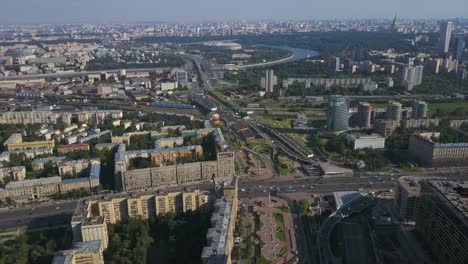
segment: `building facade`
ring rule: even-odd
[[[406,221],[415,221],[415,215],[417,202],[421,191],[419,180],[418,178],[407,176],[403,176],[398,179],[395,199],[394,202],[395,207],[399,213],[400,216]]]
[[[440,122],[440,119],[438,118],[420,118],[416,119],[412,118],[410,119],[404,119],[401,121],[401,125],[405,128],[424,128],[435,127],[439,126]]]
[[[226,178],[235,176],[234,153],[232,152],[221,152],[217,154],[217,161],[208,161],[164,166],[152,168],[129,170],[122,171],[120,181],[122,184],[122,189],[125,191],[130,191],[151,188],[155,188],[174,185],[191,183],[205,181],[209,181],[215,178]]]
[[[386,116],[388,120],[395,120],[398,125],[400,124],[402,117],[402,104],[398,102],[392,101],[388,103]]]
[[[208,194],[196,190],[194,191],[167,193],[158,193],[154,191],[150,191],[137,193],[123,193],[103,196],[91,199],[81,200],[78,204],[72,217],[71,224],[74,242],[85,242],[98,240],[102,241],[103,247],[107,249],[108,243],[107,225],[123,222],[127,221],[132,218],[152,219],[158,215],[169,213],[174,213],[176,214],[191,211],[202,210],[209,206],[210,199]]]
[[[104,264],[103,250],[104,250],[103,246],[101,241],[91,241],[87,242],[81,242],[75,243],[73,249],[60,251],[55,255],[52,264]]]
[[[426,102],[418,100],[414,100],[412,104],[412,118],[415,119],[423,119],[427,118],[428,106],[428,105]]]
[[[334,95],[329,98],[327,112],[327,129],[334,132],[343,131],[348,129],[349,115],[348,101],[346,97],[338,96]]]
[[[367,134],[348,134],[347,133],[346,138],[347,143],[351,146],[353,150],[360,149],[381,149],[385,148],[385,138],[377,134],[365,135]]]
[[[234,236],[235,224],[237,216],[238,207],[237,186],[237,178],[235,178],[223,187],[223,197],[215,202],[214,207],[214,211],[211,217],[211,228],[208,229],[207,236],[207,246],[203,248],[201,258],[203,264],[232,264],[231,255],[234,244]]]
[[[17,133],[15,133],[10,136],[3,144],[8,151],[25,150],[34,149],[38,149],[53,148],[55,145],[55,141],[51,140],[45,141],[38,141],[24,142],[21,134]]]
[[[362,128],[369,128],[371,127],[372,109],[372,105],[368,103],[360,103],[358,107],[358,126]]]
[[[374,131],[386,138],[390,137],[395,131],[399,125],[396,120],[390,120],[378,119],[374,121]]]
[[[449,51],[451,39],[452,32],[454,27],[453,28],[453,23],[449,21],[445,21],[440,23],[439,44],[439,53],[440,55],[444,55],[448,53]]]
[[[462,165],[468,163],[468,143],[437,143],[432,141],[431,137],[437,137],[437,134],[431,133],[420,133],[410,137],[408,149],[410,156],[424,165],[433,166],[441,166]]]
[[[468,186],[465,182],[451,181],[432,180],[421,182],[421,193],[416,211],[416,230],[425,241],[432,253],[436,258],[438,263],[463,264],[468,262],[468,211],[466,205],[468,202]]]

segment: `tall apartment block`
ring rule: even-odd
[[[468,264],[468,184],[461,181],[439,180],[421,181],[421,193],[416,211],[416,231],[420,233],[436,259],[436,263],[449,264]]]

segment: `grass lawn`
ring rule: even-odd
[[[412,166],[414,167],[408,166],[403,167],[404,171],[407,172],[422,172],[422,169],[420,167]]]
[[[307,140],[308,134],[303,134],[291,133],[287,133],[286,135],[294,140],[300,144],[303,144],[301,145],[306,146],[308,144]]]
[[[264,138],[260,138],[258,139],[254,139],[245,141],[248,148],[252,149],[258,146],[261,146],[268,145],[268,141]]]
[[[444,112],[451,112],[457,108],[462,107],[466,113],[468,110],[468,101],[459,101],[461,102],[457,102],[437,103],[428,103],[428,113],[431,114],[435,113],[438,108]]]
[[[294,172],[295,168],[294,167],[294,163],[290,160],[287,158],[283,156],[279,156],[278,158],[279,164],[280,175],[286,175],[290,173]]]
[[[273,213],[273,216],[277,222],[282,223],[283,223],[283,214],[278,212],[274,212],[276,213]]]
[[[283,248],[281,248],[277,255],[278,257],[282,257],[286,254],[287,250],[284,246]]]
[[[439,109],[443,111],[443,112],[447,112],[449,113],[456,109],[457,108],[461,107],[466,111],[464,112],[468,112],[468,101],[458,101],[456,102],[450,102],[432,103],[428,102],[428,114],[430,115],[434,113]],[[387,103],[372,103],[373,108],[385,108],[387,107]]]
[[[258,121],[266,124],[272,127],[277,128],[291,128],[291,120],[290,118],[282,117],[275,117],[267,115],[256,115],[255,118]]]
[[[282,227],[278,227],[276,231],[276,235],[279,240],[284,241],[286,240],[286,236],[284,231]]]

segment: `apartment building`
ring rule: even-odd
[[[184,140],[183,137],[170,137],[168,138],[164,138],[156,140],[154,148],[157,149],[162,149],[178,147],[183,145],[184,144]]]
[[[17,166],[13,167],[8,167],[0,168],[0,181],[2,181],[3,182],[5,178],[9,178],[14,181],[20,181],[25,179],[26,175],[26,170],[24,166]]]
[[[416,119],[403,119],[401,122],[401,123],[404,128],[424,128],[435,127],[439,126],[440,122],[440,119],[438,118],[418,118]]]
[[[45,111],[21,111],[15,112],[13,111],[0,113],[0,124],[48,124],[52,123],[63,122],[67,124],[71,124],[72,118],[76,118],[80,123],[86,123],[101,124],[107,119],[123,119],[123,112],[120,110],[96,110],[94,111],[61,112]]]
[[[37,199],[46,197],[59,192],[59,187],[61,180],[61,178],[57,176],[53,177],[30,180],[17,181],[11,182],[5,185],[5,189],[0,189],[0,200],[6,200],[7,198],[14,199]]]
[[[468,143],[438,143],[433,141],[430,137],[437,137],[437,133],[419,133],[410,137],[408,149],[410,156],[424,165],[435,166],[439,166],[460,165],[468,163]]]
[[[202,210],[210,205],[209,195],[196,190],[192,191],[167,193],[158,193],[154,191],[141,192],[137,193],[122,193],[103,196],[93,199],[82,200],[78,204],[71,221],[74,242],[82,241],[84,242],[88,241],[99,240],[103,241],[103,247],[107,248],[108,243],[107,230],[107,224],[113,224],[126,221],[132,218],[136,218],[149,219],[161,214],[165,214],[170,212],[175,214],[182,213],[189,211]]]
[[[4,145],[6,150],[10,151],[23,150],[35,149],[52,148],[55,146],[55,142],[52,140],[44,141],[40,141],[24,142],[21,134],[17,133],[10,135],[10,137],[2,144]]]
[[[55,165],[58,166],[60,175],[65,175],[69,173],[76,173],[89,168],[89,172],[84,177],[68,179],[63,179],[59,176],[29,180],[24,180],[24,177],[12,182],[7,183],[4,189],[0,189],[0,200],[5,200],[8,198],[16,200],[33,200],[47,197],[56,193],[65,193],[83,188],[90,190],[96,189],[100,183],[100,177],[101,165],[99,159],[89,159],[73,161],[64,161],[64,157],[53,157],[49,158],[44,158],[36,160],[32,163],[33,168],[42,169],[47,162],[55,162]],[[19,172],[18,176],[25,172],[18,168]],[[12,168],[3,168],[6,171]]]
[[[237,195],[237,178],[234,178],[231,182],[226,184],[223,188],[223,197],[215,202],[214,207],[214,211],[211,217],[211,228],[208,229],[207,236],[207,240],[208,246],[204,247],[201,256],[203,264],[231,264],[231,254],[234,243],[234,239],[235,221],[237,217],[238,204]]]
[[[462,181],[440,180],[421,181],[421,193],[416,211],[416,231],[420,233],[431,251],[432,255],[437,259],[437,263],[463,264],[468,262],[468,210],[466,205],[468,204],[468,184]]]
[[[58,154],[65,154],[70,152],[81,151],[89,151],[89,144],[70,144],[66,145],[61,145],[57,147],[57,150]]]
[[[420,183],[420,178],[413,177],[409,176],[403,176],[398,179],[395,199],[394,202],[395,207],[399,213],[401,217],[407,221],[415,221],[415,213],[417,201],[421,191]]]
[[[97,240],[95,241],[81,242],[77,242],[72,249],[68,250],[59,251],[54,257],[52,264],[104,264],[103,250],[104,250],[103,246],[101,241]]]
[[[131,191],[149,188],[156,188],[166,186],[212,180],[214,178],[226,178],[233,177],[235,174],[234,152],[221,152],[217,154],[217,160],[173,165],[151,168],[131,170],[122,170],[120,176],[120,181],[123,191]],[[120,164],[116,162],[116,167]]]

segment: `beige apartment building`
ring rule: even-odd
[[[82,242],[78,242],[74,245],[73,249],[60,251],[55,255],[52,264],[104,264],[103,250],[104,250],[103,246],[101,241],[97,240],[97,241]]]
[[[126,221],[132,218],[136,218],[149,219],[161,214],[172,213],[178,214],[189,211],[202,210],[209,205],[209,195],[196,190],[194,191],[167,193],[162,194],[152,191],[136,193],[124,193],[102,196],[96,199],[89,199],[80,201],[72,217],[71,226],[72,226],[73,238],[75,242],[81,241],[86,242],[88,241],[99,240],[103,241],[103,247],[107,248],[108,244],[107,229],[107,224],[113,224]]]
[[[84,242],[95,241],[101,241],[104,249],[108,248],[108,236],[107,223],[104,218],[105,217],[97,216],[96,217],[86,218],[80,223],[80,241]],[[73,221],[72,226],[73,228]]]
[[[59,168],[59,174],[64,175],[71,173],[77,173],[86,169],[90,172],[79,178],[67,179],[63,179],[59,176],[29,180],[24,180],[26,172],[24,167],[0,168],[0,173],[9,173],[21,177],[14,181],[7,183],[4,189],[0,189],[0,200],[4,200],[8,198],[15,200],[31,200],[44,198],[59,192],[64,193],[83,188],[89,190],[94,190],[100,185],[100,175],[101,165],[99,159],[87,159],[71,161],[64,161],[64,157],[51,157],[36,160],[33,163],[33,168],[43,168],[45,163],[50,162],[54,162]]]
[[[8,151],[24,150],[33,149],[49,149],[54,147],[56,143],[52,140],[48,141],[41,141],[23,142],[22,134],[16,133],[10,136],[3,144]]]
[[[61,181],[61,177],[56,176],[55,177],[43,178],[31,180],[27,180],[11,182],[5,185],[5,189],[0,189],[0,200],[6,200],[7,198],[14,199],[37,199],[46,197],[59,192],[59,186]]]
[[[43,124],[52,123],[63,122],[67,124],[71,124],[71,118],[76,117],[80,123],[90,123],[99,124],[103,123],[107,119],[119,119],[123,118],[123,112],[120,110],[97,110],[93,111],[65,112],[41,111],[22,111],[16,112],[12,111],[0,113],[0,124]]]
[[[26,175],[26,170],[24,166],[16,166],[14,167],[8,167],[0,168],[0,181],[2,181],[3,182],[6,177],[8,177],[12,179],[14,181],[20,181],[25,179]]]
[[[203,181],[209,181],[215,178],[226,178],[233,177],[235,174],[234,152],[220,152],[217,156],[217,161],[212,161],[198,162],[182,164],[143,169],[131,170],[125,170],[121,172],[121,177],[122,189],[125,191],[130,191],[174,185],[179,184],[184,184]]]
[[[211,217],[211,228],[209,228],[206,237],[207,237],[208,245],[204,247],[201,255],[202,263],[205,264],[232,264],[231,258],[232,250],[234,246],[234,234],[238,208],[237,185],[237,178],[232,178],[234,179],[223,187],[223,197],[215,202],[214,207],[214,211]]]
[[[375,132],[379,133],[381,135],[386,138],[390,137],[395,131],[399,124],[396,120],[392,120],[376,119],[373,124]]]

